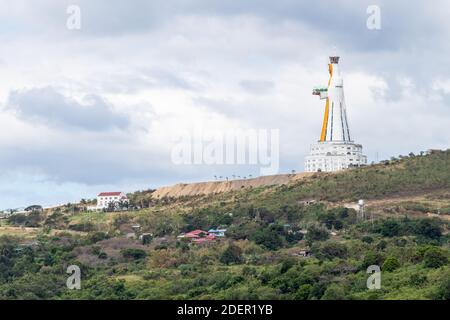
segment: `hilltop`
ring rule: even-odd
[[[131,202],[142,209],[119,212],[86,212],[86,204],[79,203],[27,214],[17,214],[0,221],[0,251],[6,254],[0,261],[0,299],[28,298],[33,299],[257,299],[448,299],[450,295],[449,243],[450,215],[450,150],[423,156],[408,156],[365,167],[341,172],[271,176],[239,181],[198,183],[137,192],[128,195]],[[79,265],[84,276],[81,290],[70,291],[65,288],[65,267],[74,264]],[[183,235],[194,230],[207,230],[212,228],[226,229],[225,237],[197,243]],[[383,274],[383,287],[379,290],[366,290],[366,270],[369,265],[379,265]],[[358,199],[366,199],[366,218],[360,217],[355,206]]]
[[[274,186],[288,184],[305,178],[312,175],[311,173],[298,173],[296,174],[282,174],[258,177],[254,178],[225,181],[203,182],[187,184],[182,183],[172,186],[158,188],[153,194],[153,197],[157,198],[168,197],[173,197],[205,195],[220,193],[230,191],[239,190],[243,188],[254,188],[264,186]]]

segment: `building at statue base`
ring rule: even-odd
[[[305,160],[305,172],[328,172],[341,170],[366,165],[368,159],[362,153],[362,145],[348,142],[340,142],[334,141],[332,142],[319,142],[316,144],[311,145],[310,153]]]
[[[362,145],[354,143],[350,136],[350,132],[347,119],[347,114],[344,96],[343,81],[338,63],[340,58],[333,55],[330,59],[329,69],[330,77],[327,87],[321,87],[313,89],[313,95],[317,95],[322,99],[326,100],[325,105],[325,110],[320,140],[311,146],[309,155],[305,159],[305,172],[328,172],[337,171],[367,165],[367,158],[362,151]]]

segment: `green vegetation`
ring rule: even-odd
[[[220,194],[172,199],[153,199],[151,190],[130,194],[132,211],[91,213],[82,211],[83,205],[69,205],[49,211],[12,215],[0,225],[0,299],[300,299],[450,299],[449,241],[450,175],[449,150],[427,156],[416,156],[337,174],[322,173],[290,185],[246,189]],[[227,228],[226,238],[204,244],[195,244],[184,238],[176,238],[180,233],[200,229],[220,228]],[[380,290],[366,289],[367,266],[380,265],[382,273],[382,286]],[[67,269],[69,265],[78,265],[82,272],[81,290],[66,289]],[[374,216],[374,220],[360,218],[355,210],[344,204],[361,198],[376,201],[367,205],[367,216]],[[145,241],[138,238],[145,233]],[[140,225],[139,232],[132,227]]]

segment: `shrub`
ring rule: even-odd
[[[106,233],[102,232],[90,232],[88,236],[88,241],[91,243],[95,243],[104,240],[108,238],[108,235]]]
[[[244,269],[243,267],[242,272],[243,276],[248,277],[253,277],[257,275],[257,270],[253,267],[248,266],[244,266]]]
[[[383,239],[379,241],[376,247],[379,250],[384,250],[387,246],[387,242]]]
[[[238,264],[241,262],[241,258],[242,252],[241,248],[235,245],[230,243],[227,248],[223,251],[219,259],[222,263],[229,265],[230,264]]]
[[[368,251],[364,257],[362,264],[362,268],[365,269],[372,265],[380,265],[382,260],[382,259],[381,255],[377,253],[372,251]]]
[[[280,270],[280,274],[284,274],[285,273],[294,266],[295,262],[293,259],[287,258],[289,259],[283,259],[283,261],[281,263]]]
[[[26,227],[38,227],[40,222],[44,219],[43,218],[39,211],[32,211],[31,213],[25,214],[16,214],[12,215],[8,218],[8,222],[13,225],[22,225]]]
[[[323,258],[331,260],[334,258],[341,258],[343,259],[347,257],[348,250],[345,244],[336,242],[328,241],[327,241],[320,247],[319,252],[319,256],[323,257]]]
[[[321,241],[326,240],[329,238],[329,234],[327,229],[319,225],[313,225],[308,228],[307,232],[306,237],[307,242],[311,244],[312,242],[317,241]]]
[[[322,300],[345,300],[346,298],[345,292],[341,285],[336,284],[332,284],[328,286],[323,295],[321,299]]]
[[[142,259],[146,257],[146,253],[145,251],[141,249],[131,248],[121,249],[121,253],[124,258],[136,260]]]
[[[294,299],[297,300],[307,300],[310,295],[312,290],[312,286],[309,284],[305,284],[301,286],[300,286],[296,293],[295,292]]]
[[[89,223],[85,223],[73,224],[69,225],[68,227],[70,230],[86,232],[94,231],[95,230],[95,226],[92,223],[88,222]]]
[[[421,286],[427,282],[427,277],[428,276],[417,273],[418,274],[413,274],[411,275],[409,280],[409,284],[413,286]]]
[[[450,300],[450,277],[448,273],[446,276],[447,277],[444,277],[438,288],[437,293],[435,298],[438,299],[446,300]]]
[[[393,271],[399,267],[400,267],[400,264],[397,258],[392,256],[390,257],[388,257],[384,262],[381,269],[382,269],[382,271],[392,272]]]
[[[108,256],[107,255],[105,252],[101,252],[98,254],[98,258],[101,259],[107,259]]]
[[[382,221],[379,231],[382,235],[386,237],[390,237],[397,236],[399,233],[400,229],[400,225],[398,221],[392,219],[389,219]]]
[[[440,227],[437,221],[428,219],[420,219],[415,225],[414,231],[418,234],[431,239],[438,239],[442,236]]]
[[[431,247],[425,252],[424,256],[423,261],[425,267],[430,268],[438,268],[444,265],[448,262],[448,259],[444,251],[438,247]]]
[[[256,243],[265,247],[268,249],[272,250],[276,250],[282,247],[283,243],[281,238],[275,230],[267,229],[263,229],[265,230],[259,230],[253,235],[252,240]]]

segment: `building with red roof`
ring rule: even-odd
[[[112,203],[115,207],[120,203],[128,203],[128,199],[125,193],[117,191],[118,192],[102,192],[97,195],[97,203],[96,207],[93,208],[96,210],[100,210],[107,209]]]
[[[179,235],[178,238],[186,238],[190,239],[193,243],[197,243],[198,244],[211,242],[216,240],[216,235],[212,233],[198,229],[187,233]]]

